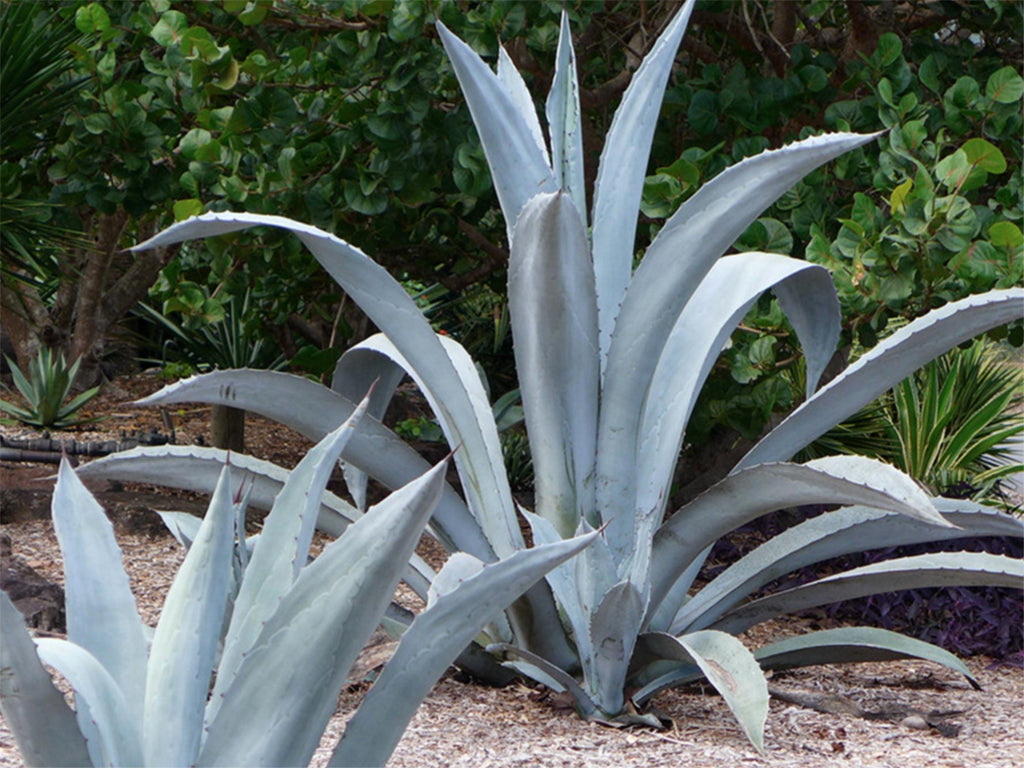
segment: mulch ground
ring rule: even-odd
[[[1018,766],[1024,751],[1024,670],[982,657],[965,660],[985,689],[977,692],[955,673],[932,664],[909,661],[805,669],[775,675],[770,682],[778,692],[813,699],[830,711],[822,712],[773,697],[767,726],[766,755],[759,755],[745,740],[721,699],[699,684],[661,693],[652,704],[675,724],[671,731],[617,730],[582,722],[564,700],[539,687],[518,683],[499,690],[466,682],[452,671],[441,680],[419,710],[389,765],[420,768],[430,766],[720,766],[729,764],[782,766],[951,766]],[[161,524],[155,509],[203,510],[205,501],[196,496],[147,487],[101,483],[93,488],[111,516],[142,617],[153,625],[183,553]],[[63,583],[62,564],[47,512],[53,465],[0,461],[0,533],[10,536],[13,554],[53,583]],[[153,375],[121,378],[90,405],[91,412],[108,417],[101,423],[55,436],[80,440],[119,439],[132,433],[173,430],[176,443],[209,442],[209,408],[188,406],[165,413],[133,407],[132,400],[156,390],[162,383]],[[246,430],[246,452],[291,468],[311,443],[279,426],[250,415]],[[346,720],[369,686],[355,680],[344,693],[314,764],[323,765]],[[763,625],[744,638],[752,646],[826,625],[823,619],[804,617]],[[22,764],[6,724],[0,719],[0,767]],[[34,433],[3,427],[5,437],[24,437]],[[873,720],[848,713],[854,709],[874,713]],[[414,608],[416,603],[407,593],[399,598]],[[437,559],[436,548],[423,554]]]

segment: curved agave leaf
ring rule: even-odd
[[[64,562],[68,639],[89,652],[107,671],[117,683],[127,703],[133,726],[141,732],[148,648],[145,632],[128,579],[122,565],[122,553],[114,538],[113,527],[102,508],[85,487],[65,458],[61,463],[52,502],[52,518]]]
[[[564,614],[575,639],[576,652],[585,671],[584,678],[589,679],[593,655],[590,643],[589,618],[592,609],[610,585],[596,595],[593,590],[581,590],[579,577],[581,569],[586,569],[588,565],[585,561],[596,549],[600,549],[605,543],[599,538],[576,558],[551,570],[546,577],[552,592]],[[564,539],[550,521],[521,507],[520,512],[530,526],[534,544],[553,544]],[[580,533],[590,533],[581,526]]]
[[[596,703],[591,699],[572,675],[542,657],[510,644],[497,643],[487,646],[486,651],[492,654],[502,654],[519,659],[521,661],[504,661],[504,666],[514,670],[520,674],[544,685],[557,693],[568,692],[572,697],[580,714],[588,720],[603,720]]]
[[[764,729],[767,718],[769,697],[766,679],[755,658],[737,638],[723,632],[711,630],[703,630],[678,637],[663,633],[645,633],[641,639],[644,655],[675,662],[682,668],[689,670],[695,665],[723,697],[748,738],[758,751],[764,753]],[[632,697],[639,703],[644,702],[658,690],[667,686],[668,682],[644,688]]]
[[[818,503],[839,504],[862,504],[899,513],[941,527],[952,527],[936,510],[931,500],[915,482],[897,470],[878,461],[861,457],[830,457],[805,464],[764,464],[730,475],[675,513],[655,535],[652,556],[650,605],[656,610],[680,575],[699,554],[723,535],[764,514],[784,507]]]
[[[538,195],[527,203],[516,226],[509,267],[509,297],[516,362],[535,475],[538,513],[553,523],[563,539],[572,536],[584,514],[593,508],[593,483],[600,376],[597,343],[597,309],[594,299],[593,277],[585,231],[570,197],[561,192],[550,195]]]
[[[629,284],[632,271],[638,211],[655,127],[675,56],[696,1],[690,0],[673,18],[633,76],[613,119],[602,150],[594,190],[592,242],[599,317],[602,372],[607,369],[605,364],[618,313]]]
[[[759,648],[754,654],[762,668],[777,670],[824,664],[835,664],[915,658],[936,662],[964,675],[974,688],[980,690],[981,686],[965,664],[953,654],[932,644],[884,629],[865,627],[852,627],[818,631],[782,640]]]
[[[622,470],[622,461],[633,461],[642,438],[641,419],[651,380],[678,317],[717,259],[767,207],[810,171],[847,151],[874,139],[875,135],[839,134],[817,136],[739,162],[708,182],[673,215],[658,234],[633,277],[620,309],[605,368],[598,442],[598,506],[604,523],[623,510],[633,510],[636,498],[635,473]]]
[[[114,479],[123,481],[148,483],[210,494],[214,490],[222,468],[229,463],[252,482],[251,503],[258,508],[271,509],[274,500],[287,480],[289,471],[270,462],[223,450],[197,446],[155,446],[136,448],[102,457],[80,467],[77,471],[81,477],[89,479]],[[318,518],[318,528],[336,537],[363,514],[334,494],[325,494]]]
[[[144,406],[186,402],[199,402],[230,405],[254,412],[290,427],[317,442],[351,415],[356,405],[346,397],[301,376],[269,371],[232,370],[218,371],[177,382],[140,401]],[[430,469],[427,461],[390,430],[372,419],[364,419],[343,453],[343,458],[358,466],[390,489],[401,487]],[[447,485],[434,519],[438,535],[449,549],[461,549],[485,560],[494,559],[493,551],[462,499]],[[276,494],[276,490],[253,502],[268,510]],[[341,529],[324,528],[321,520],[320,529],[337,536]],[[82,468],[91,470],[99,462],[94,461]],[[332,503],[333,493],[325,497]]]
[[[317,511],[332,470],[340,453],[369,407],[369,399],[365,398],[351,417],[310,451],[292,471],[264,522],[264,526],[238,591],[217,674],[217,679],[205,718],[211,722],[223,700],[223,693],[234,678],[242,659],[258,636],[261,627],[276,609],[307,560]]]
[[[62,674],[74,688],[79,709],[79,727],[82,728],[82,717],[88,718],[98,739],[88,746],[92,764],[124,766],[143,765],[143,751],[137,726],[139,718],[133,714],[120,686],[101,662],[87,650],[72,642],[51,638],[39,638],[36,642],[39,659]]]
[[[147,671],[142,735],[146,765],[180,766],[193,764],[199,752],[203,731],[203,721],[232,579],[232,551],[234,540],[234,508],[230,465],[225,465],[202,524],[167,594],[153,639]]]
[[[922,523],[906,516],[859,506],[843,508],[812,518],[790,528],[761,545],[730,566],[683,605],[667,597],[662,603],[665,617],[651,622],[654,627],[668,626],[673,634],[706,627],[753,592],[777,578],[811,564],[842,555],[872,549],[955,539],[967,536],[1007,536],[1024,537],[1024,520],[969,501],[937,498],[934,503],[945,519],[957,528],[948,528]]]
[[[332,379],[331,388],[353,402],[359,402],[367,392],[371,392],[368,414],[378,421],[382,420],[398,386],[406,374],[400,367],[392,363],[384,363],[379,355],[364,354],[357,350],[350,348],[337,362]],[[343,463],[343,471],[347,487],[357,509],[365,512],[367,500],[368,473],[349,461]]]
[[[1024,577],[1024,562],[1017,559],[985,553],[959,552],[923,555],[893,559],[853,569],[794,588],[751,601],[725,614],[711,626],[730,633],[739,633],[754,625],[774,616],[874,594],[906,589],[949,586],[997,586],[1021,588]]]
[[[467,645],[486,623],[553,567],[577,553],[595,538],[596,532],[582,537],[519,551],[510,557],[486,566],[463,582],[452,592],[439,596],[434,604],[418,615],[404,635],[398,648],[350,721],[328,765],[344,766],[384,765],[422,700],[459,651]]]
[[[810,392],[834,351],[840,329],[840,311],[830,273],[823,268],[777,254],[750,252],[717,260],[681,313],[669,337],[653,377],[643,415],[637,459],[638,495],[636,506],[642,516],[640,540],[648,539],[660,524],[687,423],[703,383],[734,329],[761,294],[772,288],[780,297],[804,350],[808,369],[808,387]]]
[[[436,416],[458,436],[456,444],[464,447],[457,459],[470,508],[479,516],[482,510],[499,518],[499,526],[511,521],[505,537],[496,530],[487,531],[496,555],[503,556],[515,550],[514,541],[519,532],[514,525],[515,518],[503,462],[488,462],[490,434],[487,422],[494,419],[480,420],[476,404],[466,386],[464,373],[451,350],[456,342],[441,343],[444,338],[435,333],[403,286],[363,252],[340,239],[317,228],[277,216],[240,213],[209,213],[177,223],[134,249],[139,250],[201,237],[223,234],[256,225],[272,226],[294,232],[325,269],[394,345],[416,373],[418,380],[427,383],[436,396]]]
[[[351,665],[383,615],[403,570],[441,493],[447,464],[446,460],[419,479],[397,491],[373,508],[302,570],[239,667],[211,724],[197,764],[262,766],[307,765],[334,710]],[[453,648],[453,656],[463,649],[465,644]],[[293,663],[298,656],[304,658],[301,666]]]
[[[29,768],[75,768],[91,764],[85,740],[75,720],[75,713],[66,703],[62,693],[55,687],[49,674],[40,662],[35,645],[26,628],[24,618],[5,592],[0,591],[0,626],[4,632],[0,644],[0,712],[14,736],[21,757]]]
[[[459,379],[461,396],[468,404],[470,413],[462,413],[461,424],[451,418],[452,409],[444,404],[449,391],[432,386],[435,382],[424,378],[387,335],[377,334],[360,343],[360,349],[375,352],[393,361],[411,376],[430,404],[452,448],[459,448],[454,455],[470,509],[497,556],[506,556],[525,546],[518,525],[502,456],[500,440],[487,395],[476,366],[463,347],[452,339],[438,335],[438,339]]]
[[[437,22],[439,35],[455,71],[482,143],[496,191],[506,222],[511,243],[512,231],[520,211],[527,201],[539,192],[553,192],[557,189],[546,154],[538,147],[534,132],[513,97],[503,83],[471,48],[451,33],[442,23]]]
[[[587,211],[582,138],[582,117],[580,108],[575,53],[573,49],[568,17],[563,7],[555,65],[555,71],[546,105],[546,113],[551,139],[551,164],[557,186],[566,192],[572,200],[585,230],[587,221]],[[499,75],[501,66],[499,61]]]
[[[737,465],[737,469],[768,461],[788,458],[812,441],[905,378],[923,364],[978,334],[1019,318],[1024,304],[1024,288],[991,291],[952,302],[909,323],[866,353],[799,407],[755,446]]]
[[[228,451],[194,446],[160,446],[131,449],[92,461],[76,470],[85,478],[103,478],[149,483],[212,494],[221,470],[228,461]],[[245,473],[249,487],[250,498],[254,506],[265,509],[272,508],[274,500],[288,479],[289,472],[271,463],[240,454],[231,454],[230,464]],[[362,514],[328,490],[323,496],[317,523],[319,529],[332,536],[340,536],[350,523],[360,518]],[[433,569],[415,554],[410,559],[410,567],[405,576],[407,582],[422,598],[433,575]]]

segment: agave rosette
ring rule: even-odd
[[[316,438],[353,409],[352,392],[380,377],[371,412],[380,418],[403,372],[421,388],[452,446],[464,496],[447,489],[430,526],[440,542],[488,562],[524,548],[517,515],[524,514],[538,546],[599,529],[602,533],[580,556],[556,569],[486,631],[491,650],[518,671],[573,694],[582,713],[596,720],[634,722],[624,691],[639,687],[638,702],[681,680],[703,675],[720,690],[753,744],[761,749],[769,694],[760,668],[854,658],[926,657],[968,674],[961,662],[943,650],[876,629],[841,630],[753,654],[732,634],[755,621],[816,601],[832,602],[900,582],[1020,585],[1021,562],[990,555],[969,559],[897,560],[818,582],[749,609],[743,601],[778,575],[832,556],[897,541],[937,541],[964,535],[1023,535],[1022,522],[974,504],[932,499],[912,479],[881,463],[860,457],[831,457],[800,464],[787,462],[799,449],[939,353],[1020,315],[1024,290],[995,291],[947,305],[905,326],[823,387],[816,387],[839,338],[840,314],[834,286],[826,269],[774,253],[743,253],[721,258],[755,218],[809,171],[876,137],[846,133],[820,135],[741,161],[707,183],[666,221],[634,272],[634,234],[649,150],[664,89],[693,5],[690,0],[669,24],[632,78],[604,143],[589,220],[584,185],[578,88],[568,22],[564,16],[552,88],[546,103],[550,147],[524,83],[502,51],[496,73],[440,24],[439,30],[479,131],[510,238],[509,298],[517,368],[536,479],[536,509],[519,511],[509,489],[491,407],[472,360],[457,342],[435,333],[400,284],[359,249],[314,227],[273,216],[213,212],[181,222],[138,247],[148,248],[265,225],[293,231],[381,331],[341,358],[330,390],[285,374],[252,371],[218,372],[178,383],[147,399],[151,404],[196,401],[226,403],[258,412]],[[679,510],[667,510],[671,482],[689,415],[713,362],[748,309],[767,290],[773,291],[802,343],[807,367],[806,401],[744,457],[731,475]],[[695,593],[693,582],[714,541],[758,516],[799,504],[834,504],[841,508],[796,527],[756,550]],[[369,419],[342,454],[357,490],[368,475],[392,488],[420,470],[422,460],[378,422]],[[115,477],[130,456],[92,462],[85,471]]]

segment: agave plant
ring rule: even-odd
[[[75,414],[99,393],[99,387],[93,387],[68,400],[81,360],[76,360],[69,368],[63,354],[43,346],[29,363],[27,377],[10,358],[7,358],[15,385],[26,402],[25,408],[0,399],[0,410],[12,415],[17,421],[31,426],[60,429],[92,422],[97,419],[76,418]]]
[[[307,566],[307,554],[325,485],[338,456],[366,408],[365,404],[313,449],[289,476],[248,559],[232,560],[246,499],[236,491],[236,475],[229,463],[222,470],[208,510],[169,591],[151,642],[138,615],[110,522],[66,461],[61,466],[53,501],[53,518],[65,563],[68,639],[32,638],[5,592],[0,597],[3,641],[0,653],[0,704],[27,765],[62,766],[307,765],[318,745],[354,659],[380,621],[425,523],[441,496],[446,460],[375,506]],[[584,538],[523,552],[487,566],[465,554],[452,558],[435,577],[429,603],[408,628],[393,658],[362,705],[371,715],[353,719],[332,755],[331,765],[384,765],[422,698],[456,655],[505,603],[588,542]],[[75,711],[70,710],[41,663],[57,668],[75,688]]]
[[[864,628],[814,634],[751,652],[733,635],[776,614],[902,585],[1020,584],[1022,564],[1005,557],[960,555],[902,559],[858,569],[745,603],[746,598],[783,573],[835,555],[893,541],[942,541],[967,531],[1021,536],[1022,522],[974,504],[932,499],[911,479],[882,463],[861,457],[828,457],[801,464],[787,462],[799,449],[930,359],[967,338],[1019,316],[1024,290],[997,291],[945,306],[908,325],[820,389],[815,386],[839,338],[839,307],[829,273],[820,267],[770,253],[748,253],[720,258],[751,222],[805,173],[874,137],[851,134],[820,135],[743,161],[709,182],[667,221],[634,273],[633,241],[647,157],[664,87],[693,4],[691,0],[672,21],[632,79],[604,144],[588,227],[577,84],[568,24],[564,18],[547,112],[550,152],[523,80],[501,52],[496,75],[469,47],[438,26],[481,137],[510,237],[509,298],[517,368],[536,481],[536,508],[519,510],[509,490],[496,424],[479,376],[468,354],[452,339],[435,334],[401,286],[357,247],[313,227],[275,216],[213,212],[177,224],[138,247],[147,248],[264,225],[291,230],[382,331],[341,358],[330,389],[284,374],[252,371],[210,374],[174,384],[143,402],[227,402],[266,415],[314,437],[352,411],[354,394],[380,378],[371,411],[379,417],[403,371],[417,381],[452,446],[464,496],[446,492],[430,525],[441,542],[488,562],[524,548],[518,514],[527,519],[537,546],[600,529],[595,543],[513,604],[487,632],[488,648],[516,670],[572,694],[582,715],[599,721],[657,722],[632,713],[626,690],[641,704],[660,688],[703,675],[723,694],[753,744],[762,749],[768,694],[762,668],[904,656],[928,657],[967,674],[961,662],[942,650],[886,632]],[[773,289],[804,345],[808,374],[807,401],[749,452],[730,476],[670,516],[667,507],[672,476],[695,397],[722,347],[753,301]],[[751,520],[782,507],[809,503],[841,506],[770,541],[697,591],[693,582],[713,542]],[[376,421],[368,420],[343,453],[357,506],[367,474],[390,488],[419,472],[420,459]],[[155,461],[169,449],[147,449],[89,464],[89,474],[193,484],[191,465]]]

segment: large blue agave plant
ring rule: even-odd
[[[528,519],[536,545],[599,529],[602,534],[582,554],[554,571],[486,631],[492,652],[523,674],[572,693],[583,716],[602,721],[655,722],[632,713],[625,691],[640,705],[662,687],[704,676],[722,693],[751,742],[761,749],[769,699],[762,669],[868,658],[923,657],[968,673],[955,657],[935,647],[882,630],[859,628],[812,633],[751,651],[734,635],[777,614],[893,588],[951,584],[1020,585],[1024,571],[1019,560],[988,555],[927,555],[866,566],[753,600],[746,598],[781,574],[836,555],[884,544],[935,541],[971,533],[1022,536],[1022,522],[971,503],[931,498],[911,479],[884,464],[860,457],[833,457],[797,464],[787,462],[799,449],[930,359],[978,333],[1020,317],[1024,290],[996,291],[947,305],[904,327],[820,389],[816,386],[837,342],[841,316],[830,274],[821,267],[767,252],[722,256],[763,210],[812,169],[875,137],[843,133],[818,136],[742,161],[709,182],[667,221],[633,272],[637,211],[659,104],[694,1],[690,0],[672,21],[631,80],[604,144],[588,227],[577,80],[568,23],[563,17],[555,74],[546,107],[550,148],[523,80],[502,51],[496,75],[473,51],[439,24],[439,30],[478,127],[510,239],[509,296],[518,372],[536,479],[536,508],[519,510],[509,489],[492,412],[474,363],[458,343],[435,333],[399,283],[356,247],[313,227],[275,216],[211,213],[175,225],[138,248],[150,248],[264,224],[293,231],[381,331],[341,358],[330,389],[286,374],[251,371],[218,372],[178,383],[145,400],[153,405],[190,401],[231,404],[269,416],[315,438],[345,418],[369,380],[381,379],[370,409],[379,418],[402,374],[409,373],[427,397],[455,453],[463,495],[446,488],[430,526],[444,546],[490,562],[525,548],[518,516]],[[716,357],[748,309],[764,291],[773,290],[804,346],[808,382],[805,402],[754,447],[728,477],[679,510],[667,510],[671,479],[694,401]],[[392,488],[423,472],[425,462],[378,422],[366,420],[343,454],[355,506],[361,506],[367,475]],[[798,504],[831,504],[840,507],[773,538],[698,590],[693,582],[713,542],[760,515]],[[196,468],[216,462],[195,449],[145,449],[90,464],[82,473],[198,486]],[[432,574],[417,562],[408,582],[423,593]],[[342,514],[357,514],[337,499]]]

